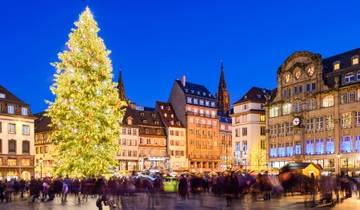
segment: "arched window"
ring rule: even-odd
[[[29,154],[30,152],[30,142],[28,140],[24,140],[22,143],[22,153],[25,154]]]
[[[14,139],[10,139],[12,140],[9,140],[8,145],[8,152],[11,153],[16,153],[16,141]]]

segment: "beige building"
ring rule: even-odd
[[[309,161],[322,165],[324,171],[331,172],[348,171],[360,173],[360,84],[360,67],[359,63],[360,49],[356,49],[340,54],[325,58],[318,54],[306,51],[296,52],[289,56],[280,67],[277,74],[277,87],[267,105],[267,124],[268,132],[267,137],[270,167],[279,168],[288,162]]]
[[[37,178],[46,177],[50,177],[54,176],[53,171],[53,165],[54,161],[52,155],[53,146],[50,140],[50,136],[51,130],[50,126],[51,122],[50,118],[46,116],[44,112],[42,112],[34,115],[37,119],[35,121],[35,177]]]
[[[116,158],[119,162],[119,171],[133,171],[139,169],[138,158],[139,158],[138,154],[139,136],[139,128],[136,124],[135,120],[136,110],[130,106],[128,106],[125,113],[121,126],[121,132],[120,139],[119,143],[120,147]]]
[[[166,141],[167,147],[167,154],[169,157],[169,165],[170,171],[183,171],[188,169],[188,160],[186,157],[186,129],[182,125],[175,113],[170,103],[160,102],[156,102],[156,109],[159,114],[162,121],[166,129],[167,143]]]
[[[225,116],[219,116],[219,122],[220,126],[219,129],[220,157],[220,166],[219,166],[221,170],[225,170],[231,168],[233,164],[233,160],[232,133],[232,128],[231,117]]]
[[[22,101],[4,87],[0,85],[0,176],[2,179],[19,178],[29,180],[34,174],[34,156],[35,152],[34,143],[34,121],[35,119],[32,115],[29,105]]]
[[[253,87],[243,96],[236,102],[234,104],[232,119],[233,157],[235,167],[239,167],[244,169],[260,171],[267,168],[266,141],[266,136],[265,113],[264,104],[266,100],[266,95],[270,94],[269,90],[263,88]]]

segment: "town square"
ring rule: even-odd
[[[3,43],[0,53],[3,65],[0,76],[0,210],[61,210],[148,210],[179,210],[226,209],[243,210],[360,209],[360,31],[356,21],[360,17],[358,1],[235,1],[229,0],[215,1],[144,1],[113,1],[44,1],[1,2],[0,17],[3,21],[0,37]]]

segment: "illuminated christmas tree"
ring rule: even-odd
[[[81,176],[93,176],[102,175],[107,173],[118,164],[114,158],[119,147],[117,143],[119,138],[119,133],[120,129],[119,124],[124,113],[123,109],[125,102],[120,100],[116,86],[113,80],[111,60],[109,58],[110,51],[106,49],[103,41],[98,35],[99,29],[89,8],[86,8],[84,12],[80,15],[79,21],[75,23],[75,27],[70,34],[68,42],[66,43],[67,49],[58,55],[60,61],[53,64],[56,69],[55,79],[51,89],[52,93],[56,96],[54,102],[50,102],[47,115],[51,118],[53,130],[51,138],[55,146],[55,151],[53,155],[55,159],[55,173],[60,175]]]

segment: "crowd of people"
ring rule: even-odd
[[[225,197],[227,206],[230,207],[234,198],[241,198],[243,195],[250,194],[253,200],[270,200],[272,197],[293,195],[295,193],[299,193],[308,195],[308,199],[305,204],[315,205],[317,203],[324,202],[328,203],[339,202],[343,199],[353,196],[354,190],[360,198],[360,181],[343,173],[337,176],[325,176],[315,177],[313,173],[309,176],[296,173],[283,173],[279,175],[271,175],[267,172],[255,174],[227,171],[222,173],[200,174],[183,173],[177,177],[177,191],[181,199],[199,196],[203,193],[211,193],[215,195]],[[122,205],[121,200],[121,196],[130,196],[140,192],[148,195],[148,202],[149,206],[154,206],[156,197],[163,192],[164,187],[164,177],[162,173],[148,174],[138,174],[134,173],[130,176],[114,177],[107,179],[102,177],[94,178],[72,179],[67,177],[35,179],[33,178],[29,181],[12,179],[8,181],[0,181],[0,202],[11,202],[15,197],[28,198],[32,202],[49,202],[53,200],[57,197],[63,202],[67,202],[68,196],[71,193],[78,203],[87,202],[89,197],[97,198],[96,204],[99,209],[103,209],[103,205],[107,205],[114,209],[118,206]],[[317,195],[320,195],[320,200],[316,201]]]

